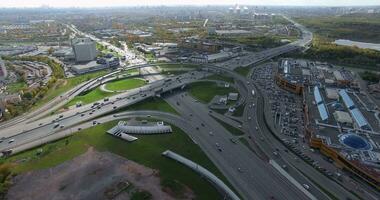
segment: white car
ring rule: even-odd
[[[15,140],[16,139],[10,139],[8,143],[13,143]]]

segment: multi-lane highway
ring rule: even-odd
[[[84,106],[66,111],[62,113],[53,115],[28,123],[26,123],[22,126],[11,126],[1,130],[1,136],[6,138],[4,142],[0,143],[0,151],[13,148],[18,146],[43,137],[58,131],[59,129],[63,129],[79,123],[93,119],[97,117],[111,112],[114,110],[128,106],[148,98],[156,96],[158,94],[172,90],[176,88],[180,88],[184,85],[188,84],[196,80],[206,77],[209,73],[201,71],[203,72],[191,72],[174,77],[169,78],[164,80],[156,81],[140,88],[133,90],[114,96],[110,97],[108,101],[99,101],[99,105],[93,106],[93,104]],[[7,142],[12,140],[16,141],[12,143]],[[54,128],[58,123],[58,127]]]
[[[182,94],[175,94],[168,97],[167,101],[178,111],[182,114],[182,118],[176,116],[174,120],[173,115],[158,113],[158,117],[163,117],[185,130],[201,147],[245,199],[266,199],[270,198],[283,199],[329,199],[326,195],[313,185],[296,171],[290,171],[291,176],[295,176],[296,180],[306,182],[311,186],[311,190],[307,191],[292,182],[268,163],[264,161],[240,143],[235,143],[230,140],[232,136],[229,132],[209,115],[209,111],[206,106],[193,100],[190,96]],[[78,94],[95,85],[100,83],[99,79],[91,80],[64,94],[48,104],[36,114],[30,113],[17,119],[1,125],[2,129],[0,136],[6,138],[4,142],[0,144],[0,150],[7,150],[11,149],[15,152],[40,144],[39,141],[47,141],[46,139],[72,133],[81,128],[85,128],[104,121],[116,119],[114,115],[108,115],[117,109],[128,106],[158,94],[178,88],[209,75],[207,71],[192,72],[162,80],[163,77],[154,78],[151,83],[141,88],[130,91],[111,97],[106,101],[99,101],[97,105],[92,104],[72,109],[62,113],[46,117],[43,116],[66,103]],[[249,102],[257,102],[257,99],[249,98],[250,91],[255,89],[245,78],[230,70],[238,66],[248,66],[299,48],[308,44],[311,40],[313,34],[301,29],[303,33],[303,38],[288,45],[256,53],[251,53],[238,60],[232,60],[212,66],[208,64],[208,68],[226,71],[238,82],[237,86],[242,95]],[[249,121],[247,117],[244,125],[254,130],[258,123]],[[273,149],[267,142],[265,146],[260,146],[268,156]],[[76,34],[95,37],[84,33],[71,26]],[[257,116],[254,111],[248,111],[246,107],[245,116]],[[145,73],[155,73],[154,68],[144,68]],[[114,48],[110,43],[106,44],[94,37],[93,39],[107,46]],[[126,54],[125,50],[118,49],[112,49],[122,54]],[[258,133],[249,132],[254,136]],[[150,115],[156,113],[149,111]],[[11,140],[15,142],[9,144]]]
[[[196,127],[196,131],[192,133],[193,139],[203,148],[206,153],[235,187],[244,197],[244,199],[268,199],[272,198],[279,199],[309,199],[306,195],[288,181],[266,162],[262,162],[258,157],[241,143],[232,141],[233,135],[226,130],[225,128],[209,115],[210,111],[207,106],[197,101],[185,93],[177,93],[170,96],[166,99],[181,115],[186,121],[188,126]],[[273,192],[273,187],[276,187],[276,192]]]

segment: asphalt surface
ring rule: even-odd
[[[231,140],[234,136],[230,133],[220,124],[209,115],[209,109],[204,104],[200,103],[185,93],[176,93],[165,99],[181,114],[189,126],[196,127],[196,131],[191,134],[194,140],[202,146],[207,154],[239,192],[243,195],[244,199],[267,199],[271,198],[280,199],[309,199],[301,191],[296,188],[267,163],[263,162],[257,156],[241,143],[233,143]],[[210,132],[214,133],[211,136]],[[218,148],[222,149],[219,152]]]
[[[153,82],[140,88],[123,93],[122,94],[109,97],[109,102],[99,101],[99,104],[103,103],[104,105],[98,105],[93,108],[93,104],[86,105],[81,107],[69,110],[65,112],[53,115],[19,126],[14,126],[3,129],[0,134],[1,137],[5,137],[4,141],[0,143],[0,151],[7,150],[32,141],[40,139],[50,134],[54,134],[63,125],[63,129],[82,122],[88,121],[114,111],[114,110],[128,106],[148,98],[156,96],[158,91],[158,93],[166,92],[183,86],[199,79],[206,77],[209,73],[201,71],[203,72],[190,72],[163,80]],[[10,143],[13,139],[15,141]]]

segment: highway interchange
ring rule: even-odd
[[[272,155],[276,148],[285,149],[286,147],[272,135],[264,122],[264,100],[249,79],[236,73],[232,69],[241,66],[250,66],[282,54],[308,45],[313,37],[311,33],[300,27],[303,32],[303,38],[295,42],[279,47],[260,52],[250,53],[242,57],[213,65],[205,65],[205,69],[219,70],[234,78],[240,94],[245,98],[245,108],[243,118],[243,128],[253,138],[253,142],[260,148],[261,152],[252,152],[242,144],[230,142],[233,135],[214,119],[207,106],[198,102],[185,92],[182,88],[190,83],[206,77],[211,74],[209,70],[189,72],[178,76],[167,78],[160,76],[153,77],[149,84],[140,88],[110,97],[108,101],[100,100],[97,105],[92,104],[86,105],[53,115],[47,115],[67,103],[76,96],[89,88],[102,83],[106,79],[119,72],[115,72],[86,82],[54,99],[43,107],[0,125],[1,131],[0,136],[6,138],[0,145],[0,151],[12,149],[13,153],[24,150],[51,140],[61,138],[97,124],[124,118],[151,116],[166,121],[183,129],[202,149],[227,178],[234,187],[244,199],[332,199],[314,183],[322,184],[339,199],[358,199],[336,183],[329,180],[303,161],[295,160],[296,155],[289,153],[281,153],[280,157]],[[179,112],[181,116],[155,111],[141,111],[125,112],[114,114],[114,111],[155,96],[173,91],[172,95],[164,95],[164,99]],[[295,184],[269,164],[269,159],[287,167],[287,173],[296,180]],[[143,65],[145,73],[154,73],[155,71],[139,59],[134,64]],[[306,184],[310,186],[309,190],[303,189],[302,184]],[[125,50],[112,47],[124,54]],[[303,173],[311,177],[313,182],[303,175]],[[132,65],[124,68],[131,69],[137,66]],[[251,95],[251,91],[256,91],[256,95]],[[7,143],[13,139],[14,143]]]

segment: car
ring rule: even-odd
[[[42,126],[43,124],[44,123],[39,123],[39,126]]]
[[[83,113],[80,115],[82,117],[86,115]]]
[[[116,109],[117,107],[118,106],[113,106],[113,109]]]
[[[93,125],[96,125],[98,123],[95,121],[93,121]]]
[[[203,123],[201,123],[201,126],[205,127],[205,124]]]
[[[236,169],[241,173],[243,173],[243,171],[240,167],[238,168]]]
[[[211,136],[213,136],[214,135],[212,131],[210,131],[209,134]]]
[[[151,115],[147,115],[147,117],[151,117]]]
[[[53,129],[59,127],[59,123],[54,123]]]
[[[13,143],[15,140],[16,139],[11,139],[7,142],[9,143]]]
[[[310,186],[306,184],[303,184],[303,187],[308,190],[310,189]]]
[[[78,130],[79,131],[83,129],[79,127]]]
[[[60,128],[64,128],[64,125],[61,125]]]

